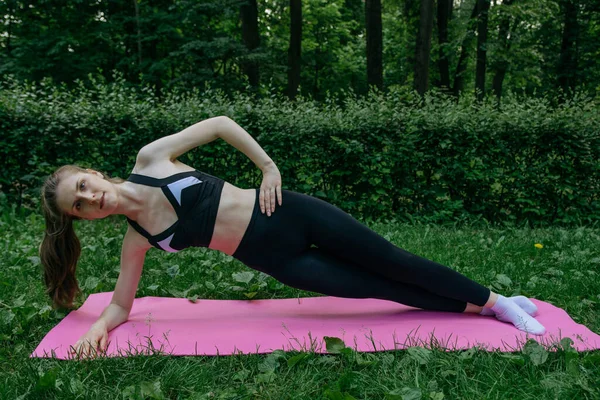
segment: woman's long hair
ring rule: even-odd
[[[80,242],[74,231],[73,220],[80,220],[80,217],[70,215],[61,211],[57,203],[57,188],[65,173],[90,172],[85,169],[75,165],[64,165],[54,172],[44,183],[41,189],[42,209],[46,223],[46,227],[43,240],[40,246],[40,258],[43,269],[46,292],[52,300],[52,307],[73,308],[73,299],[81,293],[75,274],[78,260],[81,252]],[[120,178],[107,178],[110,183],[121,183],[125,181]],[[102,175],[106,180],[106,174]]]

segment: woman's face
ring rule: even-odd
[[[109,182],[101,177],[102,175],[98,172],[89,170],[88,172],[64,173],[60,182],[57,188],[57,200],[59,208],[65,213],[85,219],[90,220],[99,218],[103,218],[111,214],[111,211],[116,208],[117,202],[115,187]]]

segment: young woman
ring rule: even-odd
[[[261,271],[292,287],[338,297],[384,299],[423,309],[462,313],[467,312],[496,316],[499,320],[512,323],[519,329],[534,334],[544,334],[545,328],[531,316],[536,313],[536,306],[524,296],[506,298],[449,268],[401,249],[335,206],[311,196],[283,189],[280,172],[274,163],[248,133],[228,117],[216,117],[202,121],[175,134],[161,138],[143,147],[137,155],[135,166],[128,179],[108,178],[96,171],[71,165],[60,167],[42,186],[42,201],[46,224],[46,232],[40,250],[47,290],[55,305],[72,307],[72,299],[80,292],[74,275],[81,247],[73,229],[73,220],[92,220],[115,214],[125,215],[129,224],[122,244],[120,273],[111,302],[91,328],[76,344],[75,349],[86,355],[94,348],[105,349],[109,331],[128,319],[141,274],[146,252],[152,247],[173,253],[191,246],[212,248],[232,256],[251,268]],[[264,172],[260,189],[241,189],[218,178],[194,169],[176,159],[184,153],[220,137],[245,154]]]

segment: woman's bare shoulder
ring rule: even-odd
[[[184,172],[193,171],[196,169],[189,166],[176,159],[174,161],[168,160],[150,160],[141,162],[137,161],[131,173],[136,174],[143,175],[159,179],[165,178],[174,174]]]
[[[138,250],[143,251],[147,250],[153,246],[148,242],[147,238],[143,236],[138,232],[128,223],[127,226],[127,230],[123,239],[123,245],[122,243],[123,250]]]

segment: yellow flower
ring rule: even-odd
[[[542,249],[543,247],[543,245],[539,243],[536,243],[534,246],[539,249]]]

